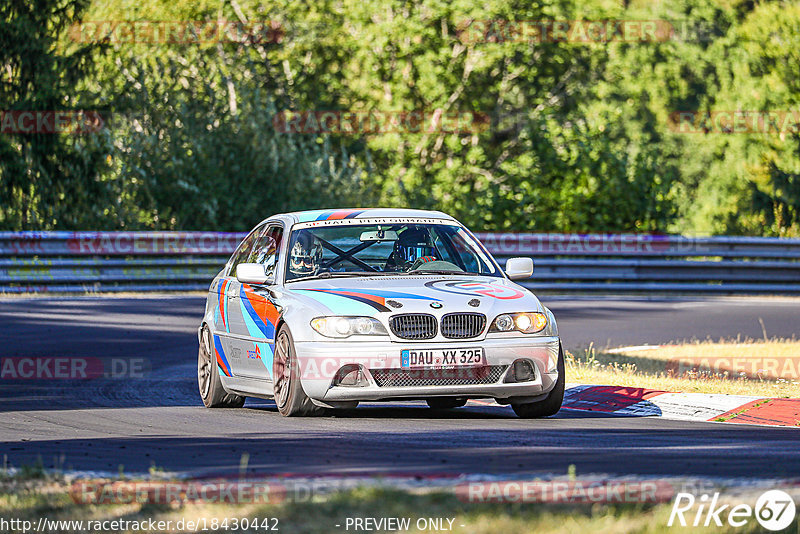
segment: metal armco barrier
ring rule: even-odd
[[[477,236],[502,265],[508,257],[525,256],[534,258],[535,268],[533,277],[523,282],[526,287],[548,293],[602,292],[619,293],[800,294],[800,239],[737,237],[702,237],[643,235],[606,235],[482,233]],[[245,234],[218,232],[0,232],[0,293],[127,291],[175,291],[204,290]]]

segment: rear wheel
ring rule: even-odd
[[[226,392],[222,385],[216,363],[216,358],[212,356],[212,347],[211,334],[207,326],[204,326],[202,331],[198,357],[198,384],[201,398],[205,406],[209,408],[223,407],[228,408],[239,408],[244,405],[245,397]]]
[[[280,414],[287,417],[296,416],[306,416],[322,414],[324,409],[313,404],[302,388],[298,363],[291,334],[284,324],[277,334],[273,364],[274,399]]]
[[[452,409],[464,406],[467,402],[467,398],[449,397],[434,397],[426,399],[427,404],[431,409],[438,410]]]
[[[533,403],[517,404],[512,403],[512,408],[517,415],[522,418],[537,418],[546,417],[554,415],[560,410],[563,400],[565,388],[565,367],[563,351],[560,345],[557,365],[558,377],[555,385],[545,400]]]

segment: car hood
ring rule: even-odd
[[[330,315],[351,315],[376,316],[382,313],[446,313],[458,311],[481,312],[488,316],[506,312],[543,311],[543,307],[537,298],[527,289],[504,278],[475,276],[419,275],[384,276],[320,279],[287,283],[284,288],[287,292],[308,306]]]

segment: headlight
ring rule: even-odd
[[[528,334],[538,332],[544,329],[547,325],[547,315],[535,312],[524,312],[499,315],[493,322],[488,332],[504,332],[517,331]]]
[[[376,319],[368,317],[356,317],[332,316],[330,317],[320,317],[313,319],[310,323],[313,329],[322,335],[327,337],[338,338],[344,338],[354,335],[389,335],[382,323]]]

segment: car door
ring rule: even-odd
[[[238,376],[244,369],[244,360],[245,356],[239,343],[235,343],[235,336],[244,330],[244,321],[239,310],[239,293],[241,285],[236,278],[236,267],[241,263],[248,261],[259,238],[267,227],[265,223],[255,228],[240,244],[232,255],[216,285],[214,320],[214,343],[217,354],[217,362],[221,372],[227,376]]]
[[[234,344],[241,352],[241,369],[239,373],[243,376],[267,380],[271,380],[271,376],[277,323],[279,315],[278,306],[271,294],[268,284],[263,285],[239,284],[236,302],[238,308],[235,318],[241,319],[241,323],[233,322],[232,326],[235,330]],[[256,242],[248,259],[248,263],[258,263],[264,265],[266,274],[274,281],[278,264],[282,256],[281,251],[283,236],[283,228],[280,224],[274,223],[269,225]]]

